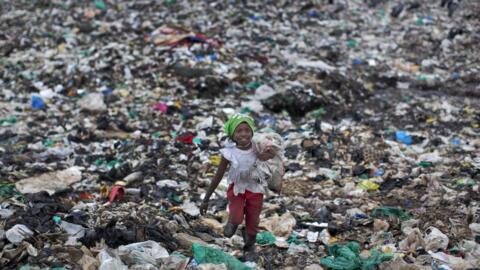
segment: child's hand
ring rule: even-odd
[[[266,161],[273,158],[275,156],[275,152],[271,148],[267,148],[262,152],[257,154],[257,158],[261,160],[262,161]]]
[[[208,199],[207,201],[204,200],[201,204],[199,208],[200,210],[201,215],[205,215],[208,209],[209,203]]]

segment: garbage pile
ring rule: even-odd
[[[480,261],[480,76],[480,4],[476,1],[398,1],[390,0],[348,1],[191,1],[175,0],[153,1],[51,1],[8,1],[2,4],[0,23],[0,266],[4,269],[344,269],[479,269]],[[229,114],[237,112],[248,113],[255,119],[260,131],[274,130],[285,139],[285,174],[281,193],[269,192],[265,200],[257,242],[259,261],[251,262],[242,259],[240,233],[229,239],[222,237],[227,215],[225,178],[212,198],[209,214],[201,216],[198,207],[220,161],[219,151],[225,138],[222,127]]]

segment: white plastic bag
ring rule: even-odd
[[[68,241],[67,239],[66,245],[75,245],[77,244],[77,240],[81,238],[85,235],[85,229],[83,226],[63,221],[62,220],[59,226],[69,235]]]
[[[149,240],[149,241],[142,242],[121,246],[118,249],[120,256],[131,256],[135,264],[148,264],[157,265],[159,259],[165,258],[169,257],[168,251],[158,243],[154,241]]]
[[[78,101],[78,106],[84,110],[94,112],[99,112],[106,111],[107,107],[103,99],[103,95],[99,93],[90,93],[83,97]]]
[[[454,270],[460,270],[472,268],[477,266],[479,265],[472,264],[476,262],[473,262],[467,261],[460,257],[453,256],[442,252],[441,252],[434,253],[430,251],[428,252],[437,263],[442,265],[439,266],[444,267],[440,269],[448,269],[447,267]]]
[[[426,250],[436,251],[440,249],[441,249],[445,250],[447,247],[449,242],[449,238],[439,230],[437,228],[433,227],[429,227],[427,230],[428,233],[424,239],[426,246],[425,245]]]
[[[6,238],[12,243],[17,245],[21,243],[24,239],[29,237],[33,235],[34,233],[26,226],[21,224],[17,224],[7,231],[6,232]]]
[[[98,258],[101,264],[99,268],[97,269],[102,270],[128,270],[128,267],[119,259],[115,257],[113,257],[104,249],[98,254]]]

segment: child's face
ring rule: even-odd
[[[233,139],[237,144],[237,146],[244,147],[246,147],[250,145],[253,134],[253,133],[249,126],[245,123],[241,123],[241,124],[237,126],[233,135]]]

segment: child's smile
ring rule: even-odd
[[[234,134],[233,139],[236,142],[238,147],[242,148],[246,148],[250,146],[253,133],[249,126],[245,123],[241,123],[235,130]]]

